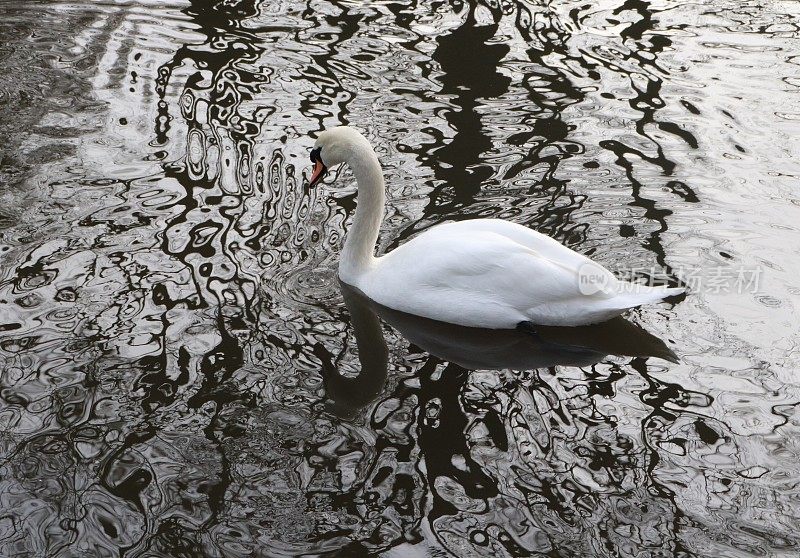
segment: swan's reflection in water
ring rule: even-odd
[[[585,367],[599,362],[609,355],[640,357],[657,357],[677,363],[676,354],[660,339],[621,317],[596,325],[576,327],[537,326],[535,333],[519,330],[496,330],[466,327],[437,321],[393,310],[372,301],[355,288],[339,282],[350,317],[361,366],[360,373],[354,377],[342,376],[329,361],[323,360],[328,409],[342,419],[352,418],[381,392],[388,375],[389,353],[380,321],[387,323],[414,345],[435,356],[467,370],[527,370],[566,366]]]

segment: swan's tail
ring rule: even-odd
[[[620,281],[618,285],[618,293],[612,298],[614,306],[621,309],[626,309],[660,301],[668,297],[679,295],[685,293],[685,288],[681,287],[666,287],[662,286],[652,287],[626,282]]]

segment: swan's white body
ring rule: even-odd
[[[617,280],[607,269],[550,238],[520,225],[497,219],[479,219],[435,226],[382,257],[374,257],[374,250],[385,207],[385,188],[379,162],[367,140],[352,128],[340,127],[323,132],[317,142],[325,166],[346,162],[351,167],[358,182],[358,207],[342,253],[339,269],[340,278],[380,304],[396,310],[459,325],[497,329],[515,328],[521,321],[543,325],[576,326],[605,321],[631,308],[683,292],[682,288],[648,287]]]

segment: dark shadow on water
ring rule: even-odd
[[[352,286],[339,282],[356,341],[361,366],[358,375],[351,377],[340,376],[330,359],[323,360],[326,394],[331,403],[331,411],[343,418],[351,418],[362,408],[369,404],[382,390],[388,374],[389,356],[381,322],[388,324],[415,346],[435,357],[465,370],[518,370],[549,369],[558,366],[586,367],[599,362],[609,355],[640,357],[656,357],[675,363],[678,357],[661,340],[621,317],[596,325],[576,327],[538,326],[535,333],[516,330],[495,330],[460,326],[400,312],[375,303]]]

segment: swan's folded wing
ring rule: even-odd
[[[580,285],[580,268],[587,260],[583,258],[557,261],[543,256],[533,249],[513,240],[507,236],[488,231],[437,227],[409,242],[382,258],[368,285],[362,290],[393,308],[415,314],[456,323],[494,327],[514,327],[516,323],[529,319],[531,308],[558,308],[580,302],[601,301],[609,296],[602,289],[588,294]],[[598,266],[610,276],[610,280],[616,281],[610,273]]]
[[[574,251],[552,238],[527,227],[512,222],[499,219],[476,219],[441,225],[431,230],[452,235],[458,235],[481,232],[498,234],[535,251],[540,256],[566,265],[573,268],[578,269],[587,263],[600,266],[583,255]]]

